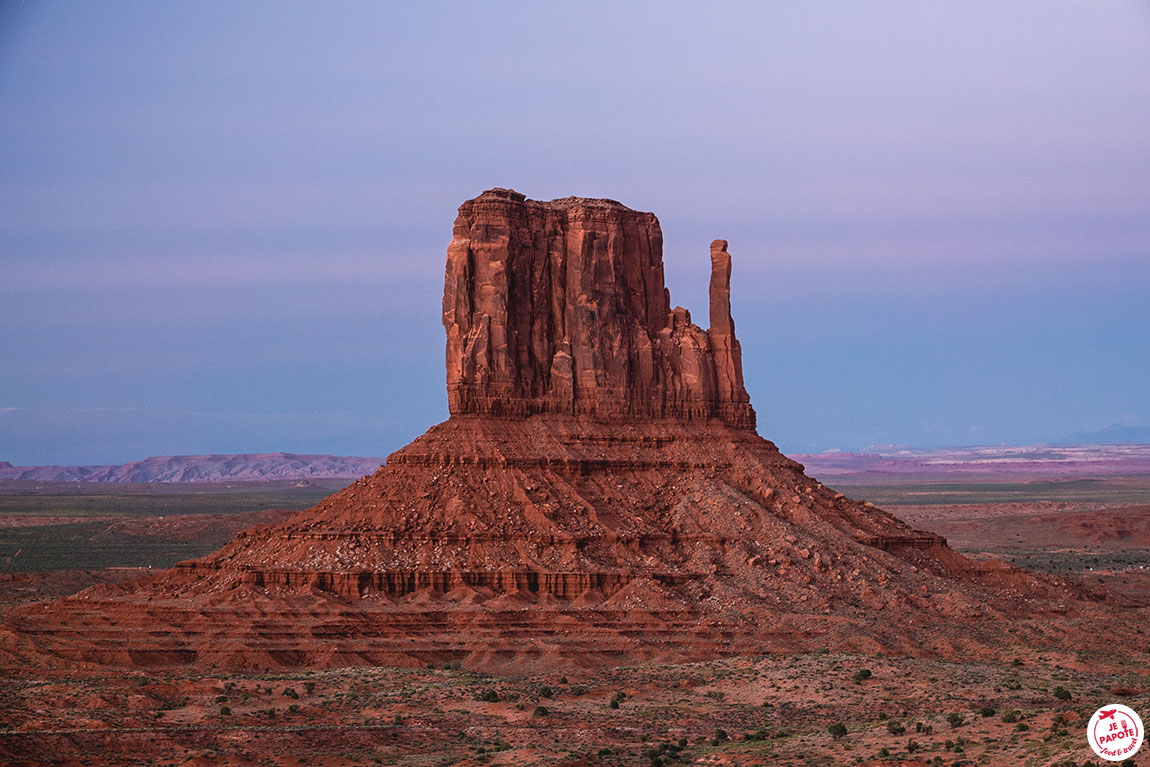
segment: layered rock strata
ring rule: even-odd
[[[15,610],[0,635],[0,648],[11,662],[196,663],[241,667],[440,663],[454,658],[476,668],[514,671],[571,664],[697,659],[728,653],[826,649],[946,655],[1012,651],[1015,643],[1075,646],[1124,629],[1077,586],[998,563],[976,563],[954,553],[940,536],[916,530],[871,503],[849,499],[816,481],[755,432],[730,310],[731,258],[722,239],[711,244],[710,329],[703,330],[671,304],[664,283],[658,220],[611,201],[570,198],[541,204],[508,190],[492,190],[461,206],[447,255],[444,302],[450,418],[389,457],[384,467],[283,523],[244,531],[219,552],[129,586],[94,588],[60,602]]]
[[[527,200],[516,192],[496,188],[461,206],[447,256],[443,319],[447,335],[447,387],[450,413],[523,417],[548,412],[615,421],[640,418],[719,419],[737,428],[754,429],[755,415],[742,381],[740,352],[729,310],[730,258],[723,240],[712,244],[710,330],[693,325],[688,310],[672,306],[664,282],[661,229],[655,215],[634,211],[614,201],[568,198],[547,203]]]

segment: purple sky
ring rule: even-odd
[[[709,241],[725,237],[736,262],[733,307],[761,432],[791,452],[895,443],[915,445],[1032,443],[1113,424],[1150,426],[1150,3],[1044,2],[662,4],[5,2],[0,10],[0,458],[17,464],[118,462],[156,454],[273,451],[384,455],[446,416],[439,311],[444,255],[458,203],[494,186],[512,187],[538,200],[573,195],[612,197],[661,217],[671,299],[705,318]]]

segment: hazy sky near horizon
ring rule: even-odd
[[[384,456],[446,416],[440,307],[444,256],[458,204],[493,186],[512,187],[538,200],[573,195],[613,198],[661,218],[671,299],[705,320],[709,241],[725,237],[734,258],[733,308],[761,433],[791,453],[892,443],[922,446],[1040,442],[1113,424],[1150,425],[1150,2],[477,3],[113,2],[0,3],[0,459],[19,464],[121,462],[151,455],[277,451]]]

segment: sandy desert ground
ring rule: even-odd
[[[836,654],[758,656],[680,665],[641,665],[608,670],[562,669],[534,676],[498,677],[453,667],[418,669],[362,668],[265,674],[99,668],[26,672],[9,668],[0,684],[0,762],[24,765],[260,765],[460,764],[647,765],[1098,765],[1083,736],[1085,722],[1099,705],[1118,701],[1150,714],[1150,632],[1138,635],[1143,663],[1121,665],[1107,647],[1076,653],[1020,653],[1007,664],[968,659],[935,660]],[[328,492],[328,488],[261,484],[229,488],[46,486],[6,486],[0,498],[0,598],[5,608],[133,576],[214,549],[243,527],[284,517]],[[946,535],[955,549],[979,558],[1006,558],[1024,566],[1095,580],[1122,595],[1128,610],[1150,607],[1150,477],[868,477],[850,476],[831,483],[852,496],[870,499],[916,525]],[[60,568],[70,557],[84,567]]]

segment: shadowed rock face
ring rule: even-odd
[[[685,308],[671,307],[662,264],[662,233],[655,215],[634,211],[615,201],[573,198],[538,203],[512,191],[495,189],[461,205],[448,251],[442,319],[447,333],[447,383],[450,413],[522,417],[543,412],[590,417],[602,420],[645,418],[703,419],[717,418],[737,428],[754,429],[756,418],[743,385],[739,347],[730,313],[731,260],[723,240],[712,243],[710,330],[695,326]]]
[[[682,308],[671,309],[664,282],[658,221],[612,201],[575,198],[540,203],[506,190],[492,190],[461,206],[447,258],[444,302],[450,418],[389,457],[384,467],[282,523],[242,532],[220,551],[129,586],[97,587],[56,603],[13,610],[0,634],[0,658],[13,663],[215,664],[228,667],[331,666],[366,663],[416,665],[459,659],[471,667],[516,672],[576,664],[702,659],[722,654],[826,649],[962,656],[1028,643],[1076,647],[1128,630],[1076,586],[999,563],[975,563],[953,552],[941,536],[917,530],[870,503],[849,499],[812,479],[755,431],[730,310],[731,258],[722,239],[711,244],[710,329],[702,330]]]

